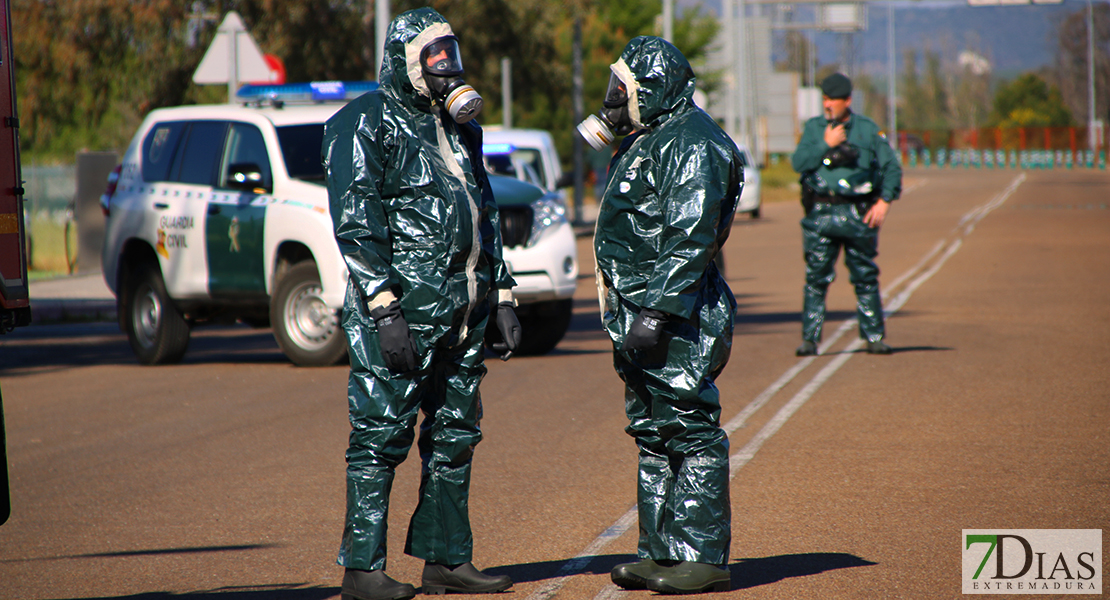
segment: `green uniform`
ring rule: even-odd
[[[878,230],[863,223],[863,217],[878,198],[891,202],[900,196],[902,171],[896,156],[876,124],[866,117],[850,113],[846,123],[847,143],[859,151],[859,157],[852,164],[831,168],[821,162],[830,149],[823,139],[827,121],[824,117],[816,117],[806,122],[802,137],[792,159],[793,168],[802,175],[802,184],[813,197],[814,203],[802,220],[803,248],[807,267],[802,316],[804,340],[820,342],[825,314],[825,299],[828,286],[835,278],[835,264],[842,246],[845,252],[845,262],[857,295],[857,312],[861,337],[875,343],[884,337],[884,320],[878,280],[879,270],[874,260],[878,253]]]
[[[728,236],[743,180],[742,162],[734,143],[706,113],[693,104],[694,74],[680,51],[658,37],[637,37],[627,45],[613,71],[631,78],[629,107],[633,123],[643,128],[624,140],[612,162],[597,223],[594,245],[602,296],[603,323],[614,344],[614,365],[626,385],[627,430],[639,447],[639,558],[670,559],[721,565],[727,563],[730,543],[729,462],[727,434],[719,427],[720,405],[715,379],[729,359],[736,301],[713,261]],[[649,350],[622,351],[623,342],[639,312],[646,307],[668,315],[659,343]]]
[[[343,316],[350,354],[349,413],[352,427],[347,454],[347,519],[337,563],[351,569],[376,570],[385,568],[388,498],[396,466],[404,460],[412,444],[417,413],[424,412],[418,445],[423,466],[419,502],[410,522],[405,553],[436,563],[457,564],[471,560],[472,542],[467,507],[472,452],[481,438],[479,384],[485,373],[482,342],[490,309],[486,296],[515,285],[502,261],[497,209],[482,165],[481,130],[474,122],[460,125],[420,92],[418,53],[426,43],[450,30],[443,18],[430,8],[399,15],[388,31],[379,89],[352,101],[326,123],[323,151],[331,209],[337,241],[350,273]],[[384,296],[397,299],[411,331],[419,365],[414,372],[391,374],[382,357],[377,330],[367,305]]]

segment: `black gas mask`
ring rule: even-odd
[[[591,115],[576,127],[579,133],[595,150],[600,151],[606,147],[614,140],[616,135],[626,135],[632,132],[634,128],[628,108],[629,98],[626,85],[616,74],[612,72],[602,109],[595,115]]]
[[[436,39],[421,49],[420,58],[424,79],[428,86],[431,98],[442,104],[457,123],[466,123],[478,115],[481,110],[483,103],[481,96],[469,85],[465,83],[461,77],[464,72],[460,56],[457,39],[453,35]]]

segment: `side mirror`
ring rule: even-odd
[[[555,184],[555,188],[559,189],[572,186],[574,185],[574,172],[564,172]]]
[[[262,170],[257,164],[251,163],[237,163],[230,166],[226,184],[229,188],[243,191],[252,192],[261,189],[268,193],[271,191],[268,182],[264,181]]]

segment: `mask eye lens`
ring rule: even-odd
[[[438,39],[425,46],[421,52],[421,59],[426,71],[435,75],[457,75],[463,72],[457,41],[454,37],[447,37]]]
[[[611,76],[604,103],[608,107],[616,107],[628,102],[628,96],[626,86],[614,73]]]

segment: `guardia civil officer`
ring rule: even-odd
[[[808,120],[792,160],[793,169],[801,174],[802,200],[806,213],[801,222],[806,271],[802,317],[802,345],[795,350],[798,356],[816,355],[822,335],[827,287],[835,278],[834,267],[841,248],[857,298],[857,312],[860,336],[867,341],[867,353],[888,355],[892,350],[885,342],[884,318],[878,280],[879,270],[874,260],[878,253],[878,237],[891,203],[900,196],[902,171],[896,156],[878,127],[871,119],[851,112],[852,81],[843,74],[835,73],[822,81],[824,115]]]
[[[396,469],[412,446],[417,412],[424,412],[418,443],[422,464],[419,502],[409,524],[404,553],[426,560],[421,584],[426,594],[503,592],[513,584],[507,576],[488,576],[471,565],[473,539],[467,512],[472,452],[481,438],[479,384],[484,375],[483,339],[488,320],[494,320],[510,351],[520,342],[520,327],[513,310],[511,288],[516,284],[504,266],[497,210],[483,166],[481,130],[472,119],[481,107],[481,97],[464,81],[458,41],[444,17],[428,7],[401,14],[389,25],[378,89],[351,102],[326,123],[323,155],[336,238],[350,274],[342,317],[350,354],[349,415],[352,426],[347,454],[347,517],[337,562],[346,568],[342,586],[342,600],[394,600],[414,597],[415,588],[385,575],[388,498]]]
[[[603,110],[580,125],[579,130],[595,149],[601,149],[618,135],[626,135],[612,161],[599,212],[594,241],[603,324],[612,341],[615,369],[626,385],[627,430],[639,448],[638,474],[639,562],[618,565],[610,574],[614,583],[627,589],[649,589],[666,593],[695,593],[730,589],[728,561],[731,536],[730,521],[728,437],[719,425],[720,395],[714,382],[729,358],[736,302],[714,261],[728,236],[743,181],[742,161],[735,144],[708,115],[694,104],[695,76],[687,60],[674,46],[659,37],[637,37],[629,42],[612,68]]]

